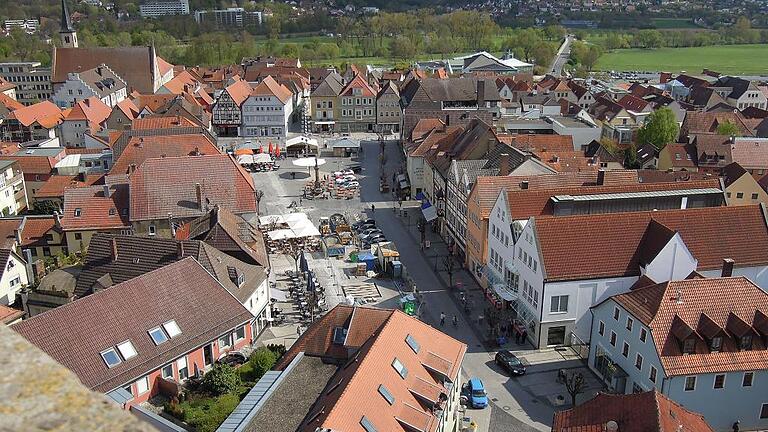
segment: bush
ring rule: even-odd
[[[249,360],[249,364],[253,367],[253,372],[254,380],[258,380],[268,371],[274,366],[277,360],[277,357],[274,352],[267,348],[262,347],[254,351]]]
[[[276,360],[278,360],[284,355],[286,351],[286,347],[284,345],[280,344],[267,344],[267,349],[273,352],[276,356]]]
[[[202,386],[204,390],[214,395],[220,395],[235,391],[241,384],[240,376],[235,369],[228,365],[224,364],[218,364],[213,367],[214,368],[203,376]]]
[[[181,407],[177,398],[173,397],[171,400],[164,405],[164,411],[169,414],[175,418],[184,421],[184,411]]]
[[[240,398],[235,394],[225,394],[215,398],[207,398],[181,404],[184,414],[184,421],[195,428],[196,432],[215,432],[223,422],[234,410],[240,402]]]

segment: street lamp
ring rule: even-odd
[[[257,214],[261,215],[260,214],[260,202],[264,195],[264,194],[263,190],[256,190],[255,194],[255,198],[257,202]]]

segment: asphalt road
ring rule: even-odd
[[[388,239],[395,242],[401,254],[401,260],[420,291],[424,294],[426,305],[422,319],[439,328],[439,315],[442,310],[448,316],[456,315],[459,320],[459,326],[446,325],[441,330],[467,344],[468,350],[464,362],[464,371],[467,377],[480,377],[485,384],[492,406],[484,410],[467,410],[466,415],[477,421],[483,431],[533,432],[537,430],[548,431],[554,410],[543,404],[524,387],[500,372],[493,364],[494,352],[487,352],[438,277],[432,270],[432,264],[423,253],[401,218],[391,208],[398,204],[392,201],[392,195],[379,193],[379,142],[363,142],[364,151],[359,160],[329,158],[320,175],[357,163],[361,164],[363,168],[358,180],[361,186],[359,199],[345,200],[302,200],[301,208],[316,224],[319,217],[341,212],[354,221],[355,215],[373,217]],[[291,159],[281,161],[281,168],[278,172],[254,174],[256,187],[266,192],[261,204],[262,214],[284,214],[289,212],[288,206],[294,201],[298,202],[302,185],[311,179],[310,173],[300,168],[292,168]],[[395,142],[388,142],[385,147],[387,163],[383,170],[388,176],[404,167],[403,156]],[[295,180],[291,178],[290,171],[301,172]],[[375,205],[375,212],[371,211],[371,204]]]
[[[563,68],[567,62],[570,55],[570,48],[572,43],[574,39],[572,35],[567,35],[560,47],[553,61],[552,65],[550,69],[550,73],[556,76],[561,76]]]

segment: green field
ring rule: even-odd
[[[700,73],[704,67],[721,73],[738,74],[768,74],[768,43],[758,45],[728,45],[685,48],[662,48],[653,50],[637,49],[618,50],[604,54],[599,60],[594,70],[614,71],[664,71],[678,73],[682,71],[693,73]]]

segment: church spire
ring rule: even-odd
[[[60,36],[62,47],[69,48],[78,48],[77,34],[72,25],[66,0],[61,0],[62,14]]]

